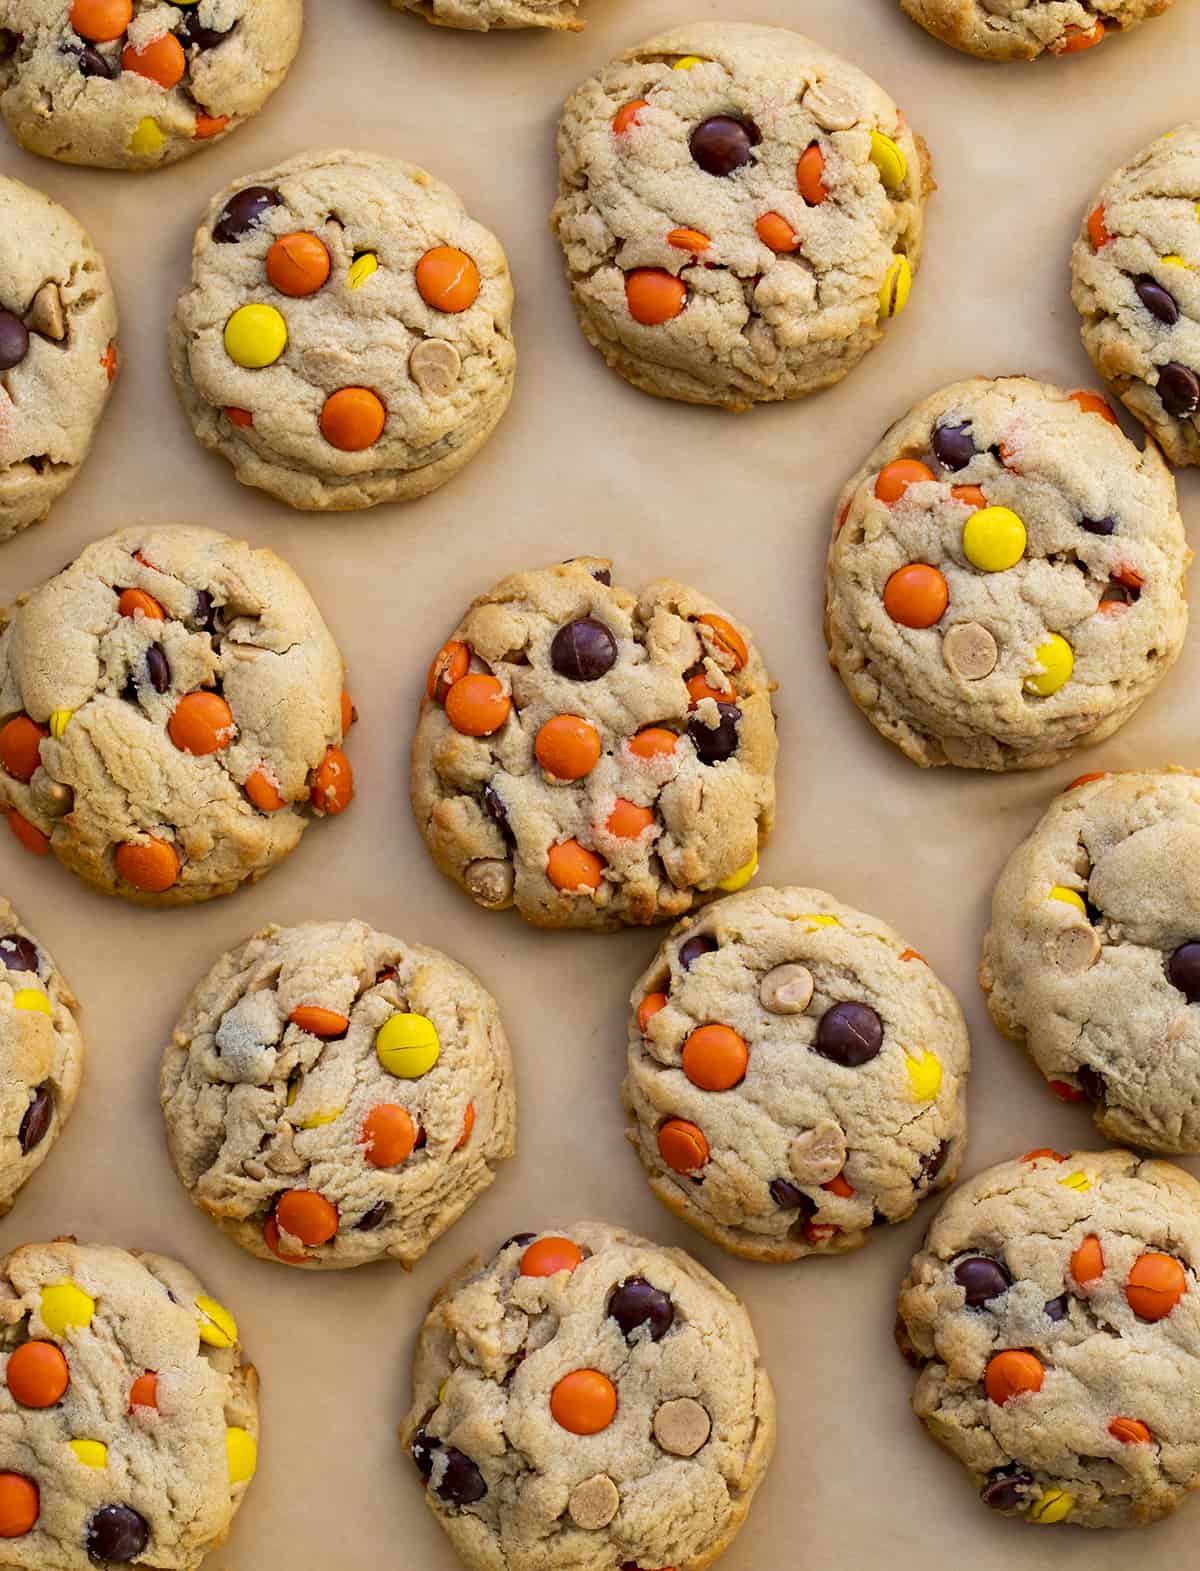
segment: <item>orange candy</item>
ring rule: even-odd
[[[26,783],[30,780],[40,764],[40,743],[49,734],[47,729],[37,724],[25,714],[20,714],[7,721],[0,730],[0,765],[9,776]]]
[[[301,1029],[323,1040],[329,1040],[341,1037],[348,1031],[350,1020],[338,1012],[314,1005],[301,1005],[293,1009],[289,1015],[289,1022]]]
[[[651,1019],[667,1005],[668,995],[663,992],[653,992],[644,996],[638,1006],[636,1013],[637,1024],[642,1034],[646,1034]]]
[[[1108,402],[1100,395],[1088,390],[1080,389],[1071,392],[1068,396],[1084,413],[1093,413],[1099,415],[1115,426],[1119,423],[1115,414]]]
[[[478,297],[481,286],[479,270],[471,257],[459,249],[447,246],[438,246],[425,253],[417,264],[415,274],[418,291],[427,304],[436,309],[449,313],[459,313],[468,309]]]
[[[1100,1240],[1094,1235],[1088,1235],[1073,1252],[1070,1259],[1070,1273],[1075,1282],[1082,1285],[1099,1279],[1104,1273],[1104,1257]]]
[[[160,893],[173,886],[178,879],[181,865],[179,856],[171,842],[148,836],[144,841],[122,843],[116,847],[114,858],[117,873],[127,883],[143,892]]]
[[[158,1378],[156,1372],[148,1371],[137,1377],[131,1387],[129,1401],[129,1411],[140,1406],[157,1410],[157,1388]]]
[[[94,43],[110,42],[120,38],[128,27],[133,15],[132,0],[73,0],[70,9],[70,20],[72,28],[82,37]]]
[[[928,963],[922,953],[911,948],[906,948],[901,954],[901,960],[905,962],[914,961],[914,960],[927,965]]]
[[[638,111],[647,106],[647,101],[639,99],[627,103],[618,110],[612,121],[612,128],[615,134],[620,134],[628,130],[637,120]]]
[[[181,43],[173,34],[167,33],[150,41],[141,50],[130,43],[125,46],[121,59],[122,69],[150,80],[166,90],[174,88],[182,79],[186,69],[186,57]]]
[[[798,237],[786,219],[777,212],[771,211],[761,216],[756,222],[755,229],[760,240],[772,251],[778,253],[789,253],[797,249],[800,243]]]
[[[1138,1419],[1118,1417],[1108,1425],[1108,1433],[1124,1444],[1149,1444],[1153,1438],[1147,1425]]]
[[[264,767],[260,765],[251,772],[244,783],[245,792],[253,805],[264,813],[276,812],[286,806],[286,802]]]
[[[312,804],[318,811],[331,816],[341,813],[349,806],[354,794],[353,772],[349,759],[342,749],[330,746],[315,773],[311,793]]]
[[[220,135],[228,125],[229,117],[224,115],[218,116],[212,116],[202,113],[198,113],[195,120],[193,135],[193,139],[200,140],[208,140]]]
[[[380,1103],[371,1109],[364,1120],[361,1138],[366,1148],[365,1156],[368,1163],[377,1168],[389,1168],[399,1165],[411,1154],[416,1144],[417,1131],[409,1112],[398,1104]]]
[[[13,1472],[0,1472],[0,1538],[14,1538],[26,1535],[37,1522],[39,1514],[39,1487],[29,1478]]]
[[[674,1117],[666,1121],[658,1131],[658,1148],[663,1160],[672,1170],[685,1175],[697,1172],[706,1165],[710,1157],[709,1144],[702,1130],[692,1122]]]
[[[269,280],[275,289],[288,296],[297,298],[312,295],[321,289],[329,277],[331,266],[329,252],[318,236],[309,232],[295,232],[279,237],[272,245],[266,257],[266,269]]]
[[[1160,1253],[1147,1253],[1139,1257],[1131,1268],[1125,1291],[1127,1300],[1138,1317],[1150,1321],[1156,1321],[1169,1315],[1187,1290],[1187,1277],[1182,1265],[1176,1258]]]
[[[343,738],[347,735],[357,717],[355,708],[347,689],[343,687],[339,699],[341,734]]]
[[[545,722],[538,731],[534,745],[535,756],[548,775],[555,779],[569,781],[581,779],[593,769],[601,756],[601,741],[598,733],[592,725],[580,717],[572,715],[558,715]]]
[[[1051,1148],[1038,1148],[1024,1153],[1021,1160],[1025,1162],[1032,1162],[1040,1158],[1051,1158],[1060,1163],[1066,1160],[1065,1155]]]
[[[476,1121],[476,1111],[474,1102],[469,1102],[465,1110],[462,1133],[454,1148],[456,1151],[462,1148],[467,1144],[474,1129]]]
[[[667,236],[667,243],[673,247],[694,254],[699,254],[709,249],[712,243],[710,237],[695,229],[686,227],[678,227],[669,232]]]
[[[901,459],[887,464],[878,474],[874,487],[875,497],[889,505],[893,505],[900,501],[911,484],[935,480],[933,472],[923,463],[914,459]]]
[[[820,146],[815,142],[807,148],[798,161],[796,169],[796,178],[798,190],[808,205],[814,206],[819,205],[827,199],[828,192],[822,181],[825,162]]]
[[[610,1425],[617,1411],[617,1392],[611,1381],[597,1370],[583,1369],[574,1371],[558,1381],[551,1392],[550,1405],[552,1415],[561,1427],[575,1435],[594,1435]]]
[[[1076,27],[1069,27],[1058,44],[1051,46],[1051,52],[1057,55],[1081,52],[1097,45],[1104,40],[1106,30],[1103,21],[1098,20],[1093,28],[1089,30]]]
[[[725,653],[732,656],[734,669],[739,671],[747,664],[749,651],[744,639],[734,626],[724,617],[710,612],[698,616],[695,620],[709,629],[718,647]]]
[[[27,850],[36,855],[45,855],[49,853],[50,843],[49,837],[11,806],[6,812],[6,819],[10,830],[15,837]]]
[[[550,1277],[561,1271],[574,1271],[583,1261],[583,1253],[572,1240],[560,1236],[549,1236],[537,1240],[528,1246],[521,1257],[520,1274],[533,1277]]]
[[[689,1036],[684,1046],[682,1058],[683,1069],[688,1079],[699,1088],[710,1091],[723,1091],[734,1087],[744,1079],[748,1062],[748,1050],[744,1039],[730,1027],[720,1024],[707,1024],[696,1029]]]
[[[275,1209],[275,1216],[279,1227],[310,1247],[318,1246],[327,1242],[336,1234],[338,1226],[338,1211],[332,1204],[316,1191],[305,1189],[294,1189],[284,1192]]]
[[[41,1409],[52,1407],[62,1398],[70,1383],[70,1375],[66,1359],[60,1349],[52,1342],[32,1340],[18,1346],[9,1357],[6,1369],[6,1383],[13,1398],[20,1406]]]
[[[648,727],[639,732],[627,743],[628,749],[635,757],[646,760],[673,754],[676,748],[678,738],[675,733],[661,727]]]
[[[118,354],[115,341],[110,341],[99,363],[105,371],[107,382],[111,385],[116,376],[119,363]]]
[[[444,699],[447,716],[454,728],[464,735],[479,737],[493,734],[506,722],[511,709],[511,701],[498,679],[489,673],[470,672],[455,680]]]
[[[1097,251],[1112,241],[1113,237],[1106,227],[1104,203],[1100,203],[1089,215],[1087,221],[1087,231],[1092,245]]]
[[[687,290],[682,280],[664,269],[656,268],[638,268],[627,274],[625,282],[627,305],[634,320],[643,325],[653,326],[663,324],[679,315],[687,303]]]
[[[833,1179],[821,1186],[826,1191],[831,1193],[840,1198],[852,1198],[856,1192],[846,1179],[842,1173],[838,1173]]]
[[[254,418],[252,412],[233,406],[226,406],[223,412],[230,423],[239,428],[246,429],[252,428],[254,424]]]
[[[636,839],[643,831],[654,823],[654,814],[652,809],[640,806],[624,798],[617,798],[615,804],[606,821],[605,827],[609,833],[618,838]]]
[[[689,708],[694,708],[703,698],[711,698],[719,702],[730,702],[733,695],[712,686],[703,672],[699,672],[686,680],[686,685],[690,700]]]
[[[960,485],[951,487],[951,498],[961,504],[969,506],[976,510],[982,510],[988,506],[987,499],[981,487],[974,485]]]
[[[554,887],[562,892],[573,892],[580,889],[594,890],[600,887],[605,864],[601,857],[585,848],[576,839],[572,838],[549,847],[547,858],[547,877]]]
[[[931,565],[917,562],[908,564],[892,573],[885,586],[883,600],[885,609],[892,620],[904,626],[916,629],[932,627],[945,612],[949,599],[948,585],[940,571]]]
[[[165,614],[162,607],[156,599],[143,590],[136,588],[128,588],[121,591],[118,600],[118,611],[120,615],[132,617],[139,613],[153,620],[165,621]]]
[[[386,407],[376,393],[364,387],[352,386],[338,389],[325,400],[320,419],[320,430],[330,445],[342,451],[357,452],[371,447],[381,437],[386,421]]]
[[[470,652],[467,644],[451,639],[434,656],[427,674],[426,689],[428,698],[444,703],[448,689],[457,681],[466,674],[469,668]]]
[[[286,1263],[301,1264],[306,1262],[307,1257],[302,1254],[294,1254],[285,1252],[281,1247],[280,1230],[274,1214],[269,1214],[266,1219],[263,1226],[263,1238],[271,1252],[280,1260]]]
[[[1003,1405],[1015,1396],[1040,1391],[1044,1380],[1044,1367],[1032,1353],[1019,1350],[1007,1350],[996,1354],[990,1360],[985,1371],[984,1384],[989,1399],[998,1405]]]
[[[211,691],[199,690],[188,694],[181,698],[170,718],[167,728],[169,737],[177,748],[197,756],[206,756],[227,747],[231,741],[234,728],[233,716],[228,704],[221,696]]]

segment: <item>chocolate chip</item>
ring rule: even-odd
[[[532,1232],[523,1232],[509,1237],[501,1247],[501,1251],[514,1246],[525,1248],[536,1239],[537,1234]]]
[[[593,570],[592,577],[606,587],[611,587],[611,571],[605,568]]]
[[[419,1472],[428,1479],[432,1471],[434,1456],[439,1447],[423,1429],[418,1431],[412,1442],[410,1449],[414,1462]]]
[[[263,186],[251,186],[239,191],[226,202],[214,225],[212,238],[219,243],[235,243],[243,238],[259,225],[264,215],[270,208],[282,204],[282,199],[277,190]]]
[[[1167,962],[1167,972],[1170,982],[1185,995],[1189,1002],[1200,1001],[1200,940],[1189,940],[1175,949]]]
[[[96,1563],[110,1562],[125,1563],[133,1560],[147,1547],[150,1535],[148,1522],[136,1511],[127,1505],[109,1505],[98,1510],[91,1518],[87,1526],[86,1545],[88,1556]]]
[[[917,1349],[911,1339],[906,1322],[901,1315],[897,1314],[894,1322],[893,1335],[896,1346],[901,1355],[912,1368],[920,1370],[925,1366],[926,1360]],[[882,1222],[888,1220],[876,1214],[875,1222]]]
[[[170,665],[160,644],[155,643],[148,647],[146,653],[146,664],[149,681],[156,692],[164,693],[170,685]]]
[[[27,1154],[39,1145],[49,1129],[53,1112],[53,1096],[48,1084],[44,1083],[36,1089],[21,1121],[18,1138],[22,1153]]]
[[[552,667],[559,674],[575,681],[594,681],[605,675],[617,661],[617,646],[615,637],[606,624],[594,618],[587,617],[574,620],[559,628],[551,644],[550,655]]]
[[[1076,1075],[1081,1087],[1089,1099],[1094,1103],[1102,1106],[1106,1103],[1107,1082],[1102,1073],[1087,1065],[1077,1068]]]
[[[608,1313],[619,1325],[626,1340],[631,1340],[635,1332],[644,1325],[649,1331],[651,1340],[657,1342],[669,1331],[674,1321],[675,1312],[671,1297],[640,1277],[630,1277],[623,1282],[613,1291],[608,1304]]]
[[[1065,1293],[1046,1302],[1044,1306],[1044,1312],[1049,1320],[1056,1323],[1062,1321],[1068,1317],[1069,1309],[1069,1302],[1068,1297]]]
[[[117,78],[120,74],[120,63],[118,58],[109,59],[91,44],[84,44],[78,54],[78,67],[84,78],[96,78],[110,80]]]
[[[942,1140],[934,1150],[923,1155],[920,1160],[918,1182],[929,1182],[938,1175],[944,1165],[950,1149],[950,1141]]]
[[[801,1190],[784,1178],[776,1178],[769,1184],[769,1192],[776,1205],[785,1210],[800,1209],[806,1220],[814,1215],[817,1208],[815,1202]]]
[[[28,331],[21,319],[12,312],[0,309],[0,371],[6,371],[15,367],[25,358],[29,347],[29,336]]]
[[[678,960],[683,970],[687,971],[702,955],[716,951],[719,946],[716,940],[707,935],[696,935],[685,940],[678,950]]]
[[[708,726],[698,713],[691,716],[688,723],[688,734],[702,764],[713,766],[728,759],[736,752],[738,745],[738,723],[741,718],[741,709],[736,705],[717,701],[716,705],[720,719],[715,727]]]
[[[1142,302],[1155,318],[1167,325],[1173,325],[1178,321],[1180,314],[1179,307],[1173,296],[1153,278],[1147,275],[1142,275],[1134,281],[1134,288]]]
[[[689,149],[694,160],[705,172],[718,177],[728,176],[751,161],[751,148],[762,140],[758,129],[751,120],[729,115],[717,115],[703,121],[692,132],[689,141]]]
[[[196,593],[193,614],[193,618],[200,628],[211,630],[215,627],[215,609],[212,596],[207,590],[201,590]]]
[[[202,25],[199,20],[198,6],[185,13],[178,31],[178,36],[185,46],[192,45],[203,51],[216,47],[228,36],[228,30],[224,31]]]
[[[445,1453],[445,1466],[443,1476],[435,1491],[440,1498],[451,1504],[463,1506],[477,1502],[487,1494],[487,1486],[479,1469],[474,1462],[456,1448],[447,1446]]]
[[[983,1502],[994,1509],[1002,1511],[1017,1509],[1022,1505],[1024,1495],[1034,1484],[1033,1475],[1014,1465],[993,1470],[980,1492],[980,1497]]]
[[[964,1289],[966,1306],[972,1308],[980,1308],[1006,1293],[1012,1282],[1012,1275],[1002,1263],[986,1256],[972,1256],[959,1261],[954,1270],[955,1281]]]
[[[826,1011],[819,1022],[815,1046],[816,1050],[830,1060],[846,1067],[859,1067],[878,1055],[882,1047],[883,1029],[879,1016],[871,1007],[854,1001],[845,1001],[834,1005]]]
[[[1200,409],[1200,376],[1187,367],[1177,362],[1168,362],[1161,367],[1156,385],[1159,396],[1168,414],[1177,418],[1185,418]]]
[[[9,970],[37,974],[39,970],[39,957],[37,948],[27,937],[13,932],[0,938],[0,963]]]
[[[387,1202],[381,1200],[373,1205],[364,1215],[356,1225],[355,1231],[372,1231],[379,1227],[386,1219],[389,1213],[389,1207]]]
[[[511,846],[515,846],[515,836],[511,829],[507,809],[502,799],[491,785],[485,783],[481,792],[481,802],[484,809],[500,829],[505,841]]]
[[[968,425],[948,425],[937,425],[932,436],[932,451],[942,467],[956,472],[967,466],[978,451]]]
[[[1117,525],[1116,519],[1110,516],[1098,519],[1083,519],[1079,520],[1079,526],[1087,532],[1100,536],[1110,536],[1116,531]]]

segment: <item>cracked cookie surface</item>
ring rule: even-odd
[[[810,888],[764,888],[718,900],[676,928],[632,991],[624,1097],[631,1123],[627,1131],[659,1199],[690,1225],[735,1254],[773,1262],[851,1250],[868,1242],[873,1224],[906,1220],[925,1195],[952,1182],[961,1161],[966,1134],[965,1087],[971,1048],[959,1004],[921,957],[884,924]]]
[[[411,12],[436,25],[474,31],[535,27],[559,30],[581,31],[586,24],[577,16],[580,0],[390,0],[393,7]]]
[[[77,1000],[46,948],[25,927],[11,904],[0,896],[0,1216],[8,1211],[22,1186],[45,1159],[73,1109],[82,1070],[83,1042],[76,1018]]]
[[[684,401],[745,410],[757,402],[799,397],[838,381],[879,340],[886,320],[903,308],[920,258],[924,202],[933,186],[927,151],[888,95],[865,74],[797,33],[745,24],[699,23],[655,38],[623,55],[577,89],[567,103],[559,128],[560,189],[551,220],[562,245],[576,311],[584,334],[618,373],[643,391]]]
[[[0,1562],[7,1571],[72,1571],[133,1562],[149,1571],[194,1571],[209,1551],[223,1543],[257,1466],[257,1371],[243,1357],[236,1322],[186,1267],[160,1255],[61,1240],[16,1248],[0,1262],[0,1413],[4,1414],[0,1444]]]
[[[988,1170],[955,1189],[934,1221],[900,1292],[896,1342],[919,1371],[912,1406],[932,1436],[966,1466],[986,1506],[1036,1523],[1110,1527],[1142,1525],[1168,1514],[1200,1480],[1200,1412],[1193,1397],[1200,1374],[1200,1183],[1173,1164],[1112,1150],[1101,1153],[1036,1151]]]
[[[1124,403],[1177,464],[1200,464],[1200,123],[1185,124],[1152,144],[1109,178],[1081,224],[1072,257],[1072,297],[1082,319],[1082,339],[1093,362]]]
[[[361,151],[310,152],[230,185],[213,200],[194,238],[192,282],[179,298],[170,330],[171,371],[186,414],[201,443],[230,461],[238,478],[298,508],[348,510],[423,496],[444,483],[483,447],[508,406],[516,369],[511,329],[512,285],[504,252],[495,236],[472,219],[453,190],[413,165]]]
[[[477,599],[431,666],[412,752],[412,802],[417,821],[439,868],[488,910],[512,907],[538,926],[604,929],[669,920],[719,891],[745,885],[757,869],[757,851],[773,824],[776,742],[770,678],[748,632],[703,595],[672,580],[656,580],[638,595],[612,586],[609,561],[581,557],[561,565],[514,574]]]
[[[0,803],[18,840],[34,854],[51,853],[94,888],[146,904],[176,905],[224,894],[265,873],[296,846],[311,816],[341,813],[353,794],[352,772],[340,742],[354,714],[344,690],[342,659],[313,601],[295,573],[273,553],[198,527],[148,527],[123,530],[94,543],[57,576],[16,599],[0,637]]]
[[[977,378],[941,389],[893,425],[841,496],[826,572],[826,630],[830,659],[854,701],[880,733],[916,763],[999,770],[1045,767],[1113,733],[1135,712],[1179,655],[1187,623],[1185,572],[1190,560],[1172,477],[1153,442],[1140,453],[1121,431],[1103,399],[1019,377]]]
[[[1103,42],[1110,31],[1125,31],[1168,10],[1174,0],[900,0],[905,13],[935,37],[961,51],[989,60],[1031,60],[1045,53],[1060,55],[1080,53]]]
[[[224,136],[260,109],[282,81],[298,49],[303,22],[303,0],[199,0],[183,5],[139,0],[0,0],[0,112],[16,140],[30,151],[66,163],[127,170],[151,169],[172,163]]]
[[[87,455],[116,373],[117,308],[105,265],[86,232],[64,208],[21,182],[0,175],[0,542],[44,518],[54,502],[71,485]]]
[[[192,993],[161,1066],[161,1098],[172,1162],[191,1199],[244,1248],[261,1258],[326,1268],[349,1267],[389,1256],[411,1266],[493,1181],[497,1167],[514,1149],[515,1106],[511,1057],[496,1005],[472,973],[443,954],[378,933],[359,921],[266,927],[222,958]]]
[[[1005,866],[995,891],[980,975],[992,1016],[1001,1032],[1024,1045],[1054,1091],[1064,1101],[1091,1101],[1097,1126],[1110,1138],[1169,1153],[1200,1153],[1200,983],[1200,777],[1188,771],[1088,775],[1058,798]]]
[[[683,1251],[658,1247],[622,1230],[597,1223],[579,1223],[564,1235],[526,1233],[508,1241],[486,1266],[475,1259],[439,1292],[417,1339],[411,1408],[400,1433],[426,1483],[426,1501],[471,1571],[615,1571],[628,1566],[703,1571],[727,1547],[741,1526],[770,1460],[775,1438],[774,1397],[747,1313],[736,1297]]]

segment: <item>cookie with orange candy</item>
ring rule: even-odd
[[[1200,1481],[1200,1245],[1200,1182],[1176,1165],[1118,1150],[1066,1154],[1042,1147],[989,1169],[954,1190],[936,1217],[900,1291],[896,1335],[902,1354],[919,1371],[912,1406],[932,1436],[966,1466],[986,1506],[1035,1523],[1124,1528],[1152,1522],[1171,1512]]]
[[[413,748],[411,790],[416,819],[438,866],[487,910],[514,907],[536,926],[606,929],[669,920],[723,891],[744,887],[757,871],[758,850],[773,824],[776,742],[771,680],[747,629],[701,593],[671,580],[654,581],[638,594],[613,585],[607,559],[582,558],[513,575],[476,599],[447,642],[433,654]]]
[[[511,1055],[495,1002],[469,970],[435,950],[405,943],[355,920],[264,928],[221,958],[192,992],[161,1064],[160,1093],[171,1160],[192,1201],[249,1253],[295,1266],[343,1268],[391,1257],[411,1267],[493,1181],[497,1167],[514,1149],[515,1107]]]
[[[475,1258],[439,1291],[417,1338],[411,1408],[401,1426],[401,1438],[425,1484],[425,1500],[470,1571],[539,1571],[667,1567],[703,1571],[728,1547],[743,1523],[771,1459],[775,1436],[774,1396],[746,1310],[733,1294],[682,1250],[661,1248],[614,1226],[583,1222],[561,1232],[522,1232],[509,1239],[486,1264]]]
[[[1029,61],[1044,55],[1071,56],[1096,48],[1110,33],[1126,31],[1165,12],[1174,0],[1107,0],[1100,6],[1089,0],[900,0],[903,11],[933,36],[956,49],[988,61]]]
[[[303,26],[303,0],[28,0],[0,0],[0,112],[13,136],[29,151],[66,163],[125,170],[153,169],[178,161],[224,137],[260,109],[283,80],[297,52]]]
[[[345,511],[424,496],[444,483],[483,447],[508,406],[516,367],[511,321],[513,291],[505,253],[496,237],[469,216],[457,194],[432,175],[399,159],[336,148],[308,152],[231,184],[213,199],[195,235],[191,281],[179,298],[169,332],[172,375],[185,412],[200,442],[230,462],[238,479],[300,509]]]
[[[391,0],[393,7],[414,13],[433,25],[482,32],[520,28],[540,28],[578,32],[586,25],[578,16],[580,0]]]
[[[276,554],[203,528],[150,526],[121,530],[88,546],[74,562],[44,584],[17,597],[0,632],[0,806],[12,835],[30,854],[53,855],[95,889],[144,904],[178,905],[222,895],[260,877],[295,847],[312,817],[338,815],[351,803],[354,776],[342,742],[354,717],[338,650],[303,582]]]

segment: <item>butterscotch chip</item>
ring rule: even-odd
[[[996,665],[998,650],[994,637],[980,623],[968,622],[955,625],[947,630],[942,641],[942,657],[953,672],[967,680],[979,680],[989,675]]]
[[[675,1456],[692,1457],[707,1441],[711,1430],[711,1420],[708,1413],[699,1403],[689,1398],[681,1398],[663,1404],[656,1410],[653,1426],[655,1438],[663,1449]]]
[[[568,1510],[575,1525],[586,1530],[597,1530],[608,1525],[616,1514],[620,1503],[619,1491],[611,1478],[604,1474],[599,1474],[578,1484],[570,1496]]]

